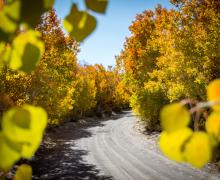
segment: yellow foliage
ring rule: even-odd
[[[20,159],[20,154],[16,150],[11,148],[8,143],[6,137],[5,139],[5,135],[1,132],[0,133],[0,159],[1,157],[0,166],[1,171],[2,169],[5,170],[9,170],[14,163]]]
[[[194,132],[192,136],[188,142],[186,144],[184,148],[183,155],[185,161],[191,164],[196,167],[201,168],[205,165],[211,160],[212,156],[212,147],[210,141],[209,135],[204,132]]]
[[[184,162],[183,153],[182,155],[182,150],[186,142],[190,137],[192,134],[193,133],[191,129],[187,128],[183,128],[171,133],[167,133],[166,131],[163,131],[160,136],[159,145],[162,152],[169,158],[178,162]]]
[[[212,112],[211,115],[209,115],[208,119],[206,121],[206,131],[210,134],[215,136],[213,137],[216,137],[219,141],[220,139],[220,113],[218,112]]]
[[[161,122],[161,126],[163,129],[169,133],[180,129],[185,127],[189,124],[190,120],[190,115],[186,108],[181,104],[179,103],[172,103],[174,104],[166,105],[161,111],[160,116]]]
[[[217,79],[213,81],[208,85],[207,92],[208,100],[211,101],[220,101],[220,79]],[[217,111],[220,111],[220,105],[214,105],[212,108]]]
[[[207,164],[212,158],[212,154],[214,149],[218,144],[220,140],[220,115],[219,111],[215,111],[211,113],[208,117],[206,123],[206,129],[207,133],[203,131],[192,132],[187,126],[190,120],[190,114],[186,109],[182,109],[183,107],[180,103],[174,103],[176,104],[171,104],[164,107],[161,111],[161,125],[164,131],[162,132],[159,143],[161,149],[163,153],[171,159],[181,162],[185,162],[189,163],[194,166],[200,168]],[[218,100],[219,96],[219,91],[220,81],[217,79],[210,83],[208,87],[207,92],[209,100]],[[216,110],[216,106],[210,103],[206,103],[209,105],[214,106],[213,110]],[[190,130],[191,133],[187,133],[186,129]],[[175,122],[180,122],[179,124]],[[199,112],[200,110],[198,105]],[[178,119],[178,121],[174,120]],[[182,115],[185,114],[185,116]]]
[[[14,180],[31,180],[32,178],[32,167],[28,165],[24,164],[21,164],[23,165],[19,166],[13,179]]]

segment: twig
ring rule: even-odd
[[[191,109],[190,110],[191,115],[192,114],[198,111],[202,111],[200,110],[211,107],[215,105],[220,105],[220,101],[209,101],[207,102],[201,102],[196,105],[196,106]]]
[[[189,99],[185,99],[179,102],[184,105],[189,104],[198,104],[198,101],[197,100]]]

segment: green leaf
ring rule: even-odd
[[[71,12],[65,19],[63,23],[63,24],[65,28],[70,34],[70,35],[78,41],[80,42],[82,41],[95,30],[96,26],[96,19],[85,11],[78,11],[77,7],[74,3],[71,10]]]
[[[0,133],[0,169],[7,171],[8,170],[12,167],[15,162],[19,160],[21,155],[20,154],[17,150],[10,147],[7,141],[7,139],[1,131]]]
[[[40,107],[35,107],[28,105],[26,105],[22,108],[28,109],[31,114],[31,128],[30,126],[31,136],[28,138],[31,139],[31,143],[26,145],[24,145],[22,152],[22,157],[27,158],[31,158],[38,148],[42,140],[45,128],[46,128],[47,122],[47,114],[45,110]]]
[[[55,0],[44,0],[44,8],[47,10],[49,10],[53,7]]]
[[[52,8],[53,4],[54,4],[54,0],[20,0],[22,2],[21,9],[21,17],[20,21],[26,23],[33,28],[40,22],[41,15],[45,12]]]
[[[17,170],[14,178],[12,179],[15,180],[31,180],[32,178],[32,167],[28,165],[24,164],[20,166],[19,166]]]
[[[1,42],[0,45],[0,64],[3,65],[3,63],[7,62],[10,58],[11,56],[11,46],[9,44],[7,45],[3,42]]]
[[[8,1],[6,5],[5,4],[3,8],[0,12],[0,20],[1,18],[0,25],[0,41],[7,41],[9,40],[12,33],[15,33],[18,27],[18,23],[20,16],[20,5],[21,5],[19,0],[16,0],[12,1]]]
[[[0,52],[1,56],[0,56],[1,58],[3,51],[4,53],[5,46],[6,46],[4,42],[0,42]]]
[[[10,0],[12,1],[7,1],[6,5],[4,6],[3,10],[7,16],[17,22],[18,22],[18,21],[20,17],[20,10],[21,4],[20,0]]]
[[[21,128],[25,129],[29,129],[30,127],[30,122],[31,124],[30,119],[31,118],[30,115],[31,115],[28,110],[24,109],[18,108],[14,114],[12,118],[14,123],[15,123],[15,125]]]
[[[0,20],[1,18],[0,25],[0,40],[3,40],[8,41],[10,37],[11,34],[15,33],[18,27],[21,23],[24,23],[33,28],[40,22],[40,19],[43,13],[49,10],[53,7],[54,1],[55,0],[31,0],[33,1],[27,0],[8,0],[0,12]]]
[[[2,126],[2,130],[4,134],[11,142],[11,143],[16,145],[18,144],[22,146],[20,153],[23,158],[31,158],[39,146],[43,136],[43,133],[47,123],[47,115],[45,111],[41,108],[28,105],[23,105],[25,106],[13,108],[8,111],[3,115]],[[13,148],[13,145],[11,145],[11,148]]]
[[[4,42],[0,42],[0,73],[3,65],[5,52],[5,48],[6,46]],[[9,59],[8,57],[7,59]]]
[[[10,68],[16,70],[20,70],[26,72],[30,72],[35,69],[35,68],[38,64],[40,59],[42,58],[44,51],[44,45],[43,41],[40,40],[40,33],[36,31],[30,30],[31,31],[24,32],[17,36],[13,42],[12,51],[11,57],[8,63]]]
[[[160,115],[161,125],[163,129],[164,130],[168,132],[172,132],[185,127],[189,124],[190,120],[190,114],[187,110],[182,104],[178,103],[172,103],[174,104],[167,105],[162,109]]]
[[[98,13],[105,13],[107,8],[108,2],[108,0],[85,0],[87,8],[94,11]]]
[[[20,70],[26,72],[30,72],[35,69],[36,65],[40,59],[41,57],[41,53],[39,48],[34,45],[30,44],[32,43],[27,43],[25,47],[24,53],[22,59],[23,59],[22,62],[23,60],[22,67],[21,66]]]

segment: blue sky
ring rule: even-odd
[[[166,8],[170,8],[173,6],[169,2],[169,0],[110,0],[107,11],[105,15],[93,14],[97,17],[98,25],[94,33],[89,36],[80,46],[81,50],[78,56],[78,60],[81,62],[86,62],[90,64],[100,63],[107,67],[109,65],[115,65],[115,55],[119,54],[123,48],[123,45],[125,41],[125,38],[130,36],[130,32],[129,32],[128,28],[135,19],[136,14],[140,13],[147,9],[153,9],[159,4]],[[55,8],[60,19],[64,19],[65,16],[69,13],[72,2],[76,2],[79,6],[79,8],[83,10],[84,8],[83,0],[56,0]]]

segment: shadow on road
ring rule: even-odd
[[[82,157],[87,155],[88,151],[75,148],[75,141],[82,138],[87,138],[93,135],[87,130],[92,127],[103,126],[103,121],[114,120],[124,117],[128,114],[126,112],[109,118],[95,120],[91,120],[88,122],[83,124],[81,123],[67,123],[47,133],[44,144],[40,148],[33,159],[30,163],[33,168],[33,179],[51,179],[58,180],[62,179],[87,180],[110,180],[114,178],[112,177],[100,175],[100,172],[95,165],[86,163]]]

